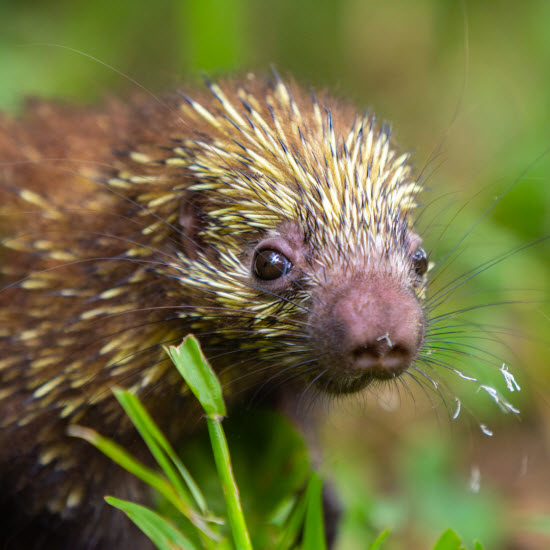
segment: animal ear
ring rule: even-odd
[[[414,253],[422,244],[423,240],[416,232],[412,231],[411,231],[408,236],[408,240],[409,250]]]
[[[192,194],[184,196],[181,200],[178,219],[180,231],[179,235],[184,252],[190,259],[196,259],[199,251],[202,251],[203,247],[198,236],[201,223],[201,209],[196,205]]]

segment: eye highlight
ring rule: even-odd
[[[428,260],[426,252],[423,248],[419,247],[412,256],[412,260],[413,268],[414,272],[419,276],[423,276],[426,272],[428,267]]]
[[[280,252],[274,249],[263,249],[256,253],[253,264],[253,269],[256,276],[260,279],[268,281],[282,277],[288,273],[292,268],[292,262],[284,255]]]

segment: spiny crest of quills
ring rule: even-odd
[[[216,300],[225,307],[255,311],[257,324],[269,316],[274,304],[256,301],[254,290],[237,283],[248,275],[249,266],[239,257],[244,235],[253,230],[269,232],[283,221],[294,220],[303,230],[312,249],[323,250],[323,261],[327,268],[345,259],[364,257],[370,251],[399,246],[406,212],[414,207],[419,185],[410,179],[410,167],[406,164],[408,154],[397,156],[390,143],[389,129],[378,129],[373,117],[356,118],[346,132],[336,135],[331,112],[318,103],[314,95],[301,109],[289,89],[281,80],[262,98],[239,87],[232,101],[220,85],[210,84],[209,89],[219,103],[209,110],[190,97],[183,96],[189,107],[185,111],[205,121],[217,137],[207,141],[195,138],[185,140],[173,149],[174,155],[164,160],[166,164],[185,167],[196,176],[195,182],[184,187],[188,191],[209,191],[211,198],[209,223],[202,228],[198,236],[220,251],[214,263],[204,252],[191,260],[180,254],[173,266],[182,282],[191,287],[216,292]],[[170,198],[162,187],[146,206],[150,209]],[[138,154],[135,159],[146,164],[155,160]],[[162,222],[156,221],[147,229],[153,234]],[[182,189],[172,187],[173,197]],[[323,281],[309,281],[310,286]]]
[[[251,77],[242,83],[207,84],[210,92],[192,97],[182,94],[155,108],[172,118],[170,136],[123,136],[130,149],[118,152],[115,160],[96,159],[89,146],[74,143],[75,151],[63,152],[83,162],[60,164],[44,156],[38,143],[23,150],[26,166],[4,163],[4,172],[40,168],[66,181],[62,197],[37,185],[20,185],[3,191],[4,216],[14,219],[20,233],[2,242],[21,261],[3,263],[4,288],[0,295],[0,337],[3,343],[0,359],[0,398],[5,413],[0,422],[4,434],[28,428],[41,444],[37,457],[41,465],[54,464],[57,469],[72,469],[76,461],[67,442],[60,443],[52,423],[43,421],[55,417],[66,423],[90,421],[91,406],[101,404],[102,425],[108,428],[123,422],[109,389],[117,384],[145,394],[152,403],[169,385],[178,396],[186,391],[159,344],[179,341],[183,337],[181,323],[198,334],[212,329],[211,320],[223,312],[227,330],[218,330],[212,341],[241,337],[235,326],[255,329],[252,345],[246,335],[234,345],[264,350],[298,331],[295,321],[306,307],[312,288],[323,283],[322,278],[304,281],[288,300],[260,293],[247,282],[251,258],[241,250],[249,232],[268,234],[288,220],[300,226],[311,250],[322,250],[325,268],[353,269],[353,259],[400,247],[408,211],[413,208],[420,187],[412,178],[406,155],[397,155],[387,127],[379,127],[372,116],[358,117],[345,105],[333,121],[333,100],[306,92],[277,78],[269,84]],[[119,113],[115,104],[111,120],[99,114],[81,122],[83,135],[88,123],[101,136],[116,128],[117,117],[129,120],[134,112]],[[35,117],[47,126],[57,125],[61,136],[65,114],[46,104],[35,107]],[[185,236],[180,233],[182,199],[200,221]],[[52,510],[78,504],[83,493],[69,488],[51,505]],[[21,129],[9,130],[13,121],[0,119],[0,123],[15,142]],[[308,345],[298,338],[288,337],[297,351]],[[160,291],[153,283],[160,273],[165,283]]]

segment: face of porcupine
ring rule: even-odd
[[[399,156],[391,145],[388,128],[379,128],[372,117],[357,117],[349,108],[331,105],[278,80],[261,95],[240,87],[210,85],[210,91],[216,99],[208,104],[186,97],[185,111],[197,128],[194,137],[178,142],[163,163],[181,167],[192,174],[193,183],[172,187],[172,193],[184,192],[178,219],[183,249],[165,268],[197,302],[181,311],[181,317],[192,318],[191,328],[206,345],[209,357],[225,355],[229,379],[261,373],[260,380],[279,383],[300,378],[309,387],[332,393],[347,393],[361,389],[376,379],[394,379],[412,366],[422,343],[425,323],[421,304],[427,267],[427,257],[407,218],[420,187],[411,178],[406,155]],[[165,193],[161,186],[151,197],[151,205]],[[151,158],[137,154],[133,157],[146,164]],[[200,337],[213,329],[217,332],[213,338]],[[245,359],[235,351],[246,351]]]

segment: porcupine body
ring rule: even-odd
[[[70,423],[90,426],[124,444],[136,437],[109,390],[115,385],[134,390],[171,437],[181,437],[194,422],[187,390],[164,354],[162,344],[177,343],[192,330],[232,395],[265,384],[343,394],[362,389],[375,379],[394,379],[412,366],[422,344],[425,321],[421,305],[427,260],[408,216],[419,190],[404,155],[396,153],[387,128],[324,94],[318,97],[276,78],[271,83],[251,76],[238,83],[228,81],[196,94],[107,102],[100,110],[81,109],[47,103],[30,103],[23,119],[0,118],[0,182],[2,290],[0,294],[0,478],[4,507],[29,523],[12,524],[8,548],[86,548],[139,547],[139,540],[117,512],[102,504],[103,493],[140,499],[140,487],[86,443],[65,435]]]

